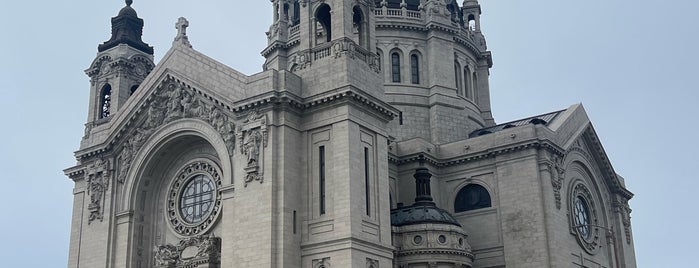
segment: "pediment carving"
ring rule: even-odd
[[[111,167],[109,159],[101,157],[98,157],[92,164],[88,165],[85,171],[85,175],[87,184],[87,192],[90,197],[90,202],[88,205],[89,216],[88,214],[88,224],[92,223],[95,220],[103,220],[105,196],[110,184],[111,172]]]
[[[133,122],[122,139],[121,148],[117,157],[120,165],[117,181],[123,184],[132,165],[131,161],[149,137],[161,126],[179,119],[190,118],[198,119],[206,122],[219,132],[227,147],[229,154],[233,155],[235,147],[235,125],[231,116],[227,115],[222,106],[214,104],[211,100],[206,98],[200,93],[184,85],[173,78],[169,78],[162,83],[146,101],[139,111],[146,111],[137,113],[129,122]]]

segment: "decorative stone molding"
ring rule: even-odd
[[[220,239],[212,234],[207,236],[206,235],[196,236],[184,239],[179,242],[177,246],[169,244],[155,246],[154,250],[155,268],[177,268],[214,267],[219,267],[220,261]]]
[[[110,181],[110,163],[108,159],[100,157],[95,160],[92,164],[88,166],[85,173],[88,186],[87,191],[90,197],[90,202],[88,206],[89,213],[88,220],[88,224],[97,219],[103,221],[105,194],[109,187]]]
[[[264,151],[263,149],[267,147],[268,139],[268,126],[266,114],[258,114],[257,110],[252,110],[240,125],[237,131],[240,153],[246,156],[246,162],[244,168],[246,175],[244,181],[244,186],[247,187],[247,184],[252,181],[258,181],[262,183],[264,179],[263,175],[264,169]]]
[[[144,120],[134,126],[134,130],[129,134],[125,138],[120,152],[118,157],[120,166],[118,178],[118,182],[123,183],[125,180],[132,163],[132,159],[144,143],[146,139],[152,135],[159,126],[178,119],[187,118],[194,118],[202,120],[210,124],[214,129],[220,133],[225,143],[230,154],[233,154],[235,146],[235,126],[232,120],[228,116],[223,113],[221,108],[210,103],[197,93],[187,90],[180,84],[174,81],[166,81],[164,86],[160,87],[150,98],[150,102],[147,106]]]
[[[328,257],[325,258],[312,260],[312,267],[315,268],[330,268],[330,261],[329,263],[330,258]]]
[[[554,193],[554,196],[557,209],[561,210],[561,193],[560,191],[564,181],[565,177],[565,173],[566,171],[564,167],[563,160],[561,157],[554,155],[552,162],[547,163],[549,171],[551,175],[551,181]]]
[[[631,224],[631,215],[630,217],[631,210],[630,206],[628,204],[628,200],[624,200],[619,202],[619,201],[614,203],[615,212],[621,214],[622,224],[624,227],[625,239],[627,244],[631,244],[631,228],[630,230]]]
[[[369,268],[379,268],[379,261],[374,259],[368,258],[366,258],[366,267]]]

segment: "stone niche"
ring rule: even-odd
[[[154,250],[155,268],[216,268],[220,267],[220,238],[209,235],[203,235],[183,239],[176,245],[167,244],[155,246]]]

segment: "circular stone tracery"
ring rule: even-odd
[[[578,182],[573,189],[570,197],[571,231],[576,237],[581,246],[590,254],[595,254],[599,246],[599,241],[600,229],[598,219],[592,194],[585,185],[580,182]]]
[[[209,229],[217,219],[220,213],[221,203],[221,197],[219,190],[222,184],[221,180],[220,171],[215,164],[207,160],[200,159],[188,163],[179,170],[168,191],[167,216],[168,221],[175,232],[181,235],[188,236],[201,234]]]

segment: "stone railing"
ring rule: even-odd
[[[422,22],[423,18],[422,11],[416,11],[404,9],[392,9],[384,7],[385,8],[377,8],[374,12],[377,19],[401,19],[405,20]]]
[[[293,39],[299,36],[300,25],[297,24],[297,25],[289,27],[289,40]]]
[[[297,70],[303,69],[310,65],[312,61],[317,61],[327,57],[338,58],[345,56],[365,62],[374,71],[379,72],[378,57],[376,54],[358,45],[352,40],[348,38],[343,38],[319,45],[309,50],[300,51],[291,56],[290,61],[291,65]]]

